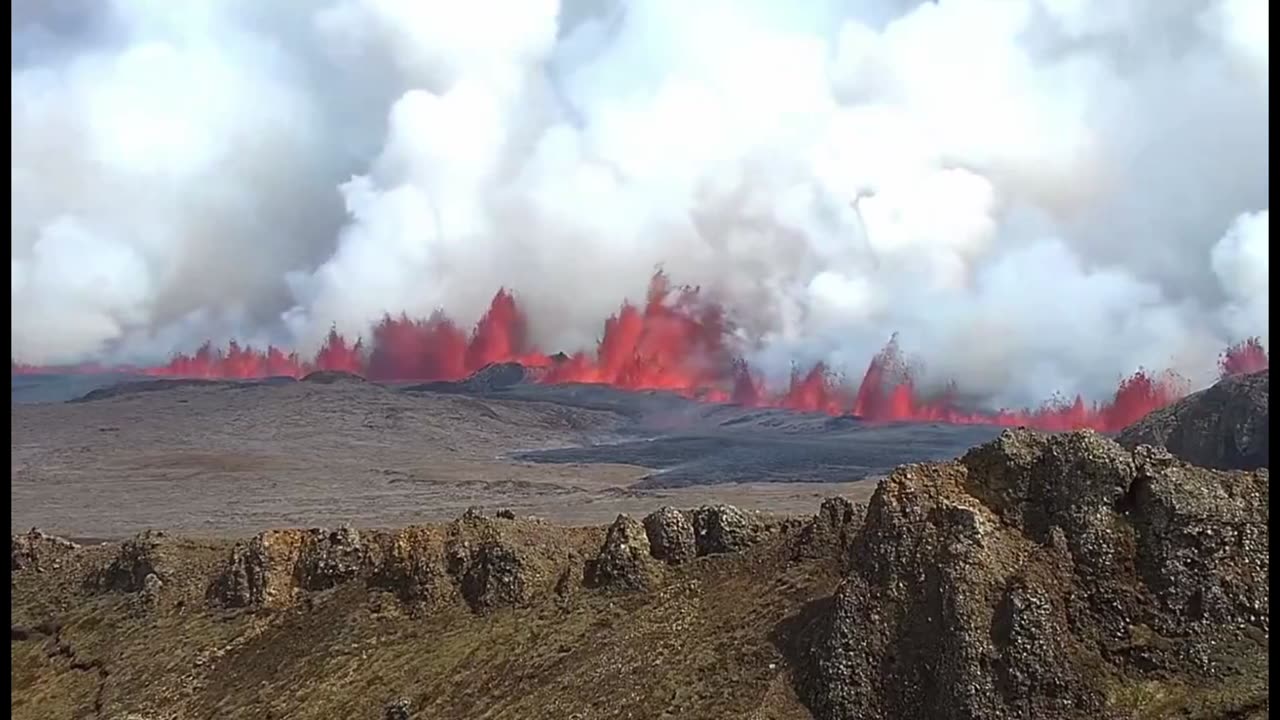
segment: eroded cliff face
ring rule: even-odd
[[[1142,446],[1132,452],[1092,431],[1052,436],[1012,429],[954,462],[901,467],[879,485],[851,550],[849,572],[834,596],[830,613],[813,626],[813,649],[801,680],[802,693],[818,718],[1039,718],[1225,716],[1266,711],[1266,639],[1269,631],[1268,472],[1217,471],[1191,466],[1156,448]]]
[[[1255,373],[1229,377],[1202,391],[1193,394],[1167,407],[1152,413],[1123,431],[1117,438],[1120,443],[1130,449],[1143,444],[1166,448],[1178,458],[1202,467],[1249,470],[1269,466],[1269,369]]]

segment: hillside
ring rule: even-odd
[[[661,511],[604,527],[570,528],[504,513],[501,518],[470,512],[449,523],[384,530],[273,530],[236,543],[144,534],[126,542],[80,547],[39,534],[15,536],[12,546],[11,708],[15,718],[819,718],[1261,718],[1267,716],[1268,567],[1268,473],[1193,468],[1152,447],[1128,450],[1089,431],[1055,436],[1011,430],[955,461],[903,466],[880,483],[866,508],[834,497],[808,517],[758,515],[723,506]]]
[[[1251,469],[1269,466],[1269,369],[1254,373],[1228,377],[1208,388],[1192,394],[1169,406],[1151,413],[1122,432],[1118,440],[1129,448],[1144,444],[1164,447],[1180,458],[1200,466],[1231,469]]]

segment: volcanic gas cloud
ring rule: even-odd
[[[731,326],[722,307],[701,297],[696,288],[672,286],[661,272],[654,277],[643,305],[626,303],[605,322],[596,352],[552,357],[528,343],[525,318],[512,293],[500,289],[475,327],[468,333],[440,312],[427,319],[385,316],[373,329],[369,341],[348,339],[332,330],[322,347],[310,360],[275,347],[261,349],[230,342],[224,350],[207,343],[192,354],[177,354],[165,365],[132,370],[156,376],[240,379],[279,376],[299,377],[316,370],[348,371],[381,381],[459,380],[491,363],[518,362],[534,370],[534,377],[542,383],[597,383],[630,390],[664,390],[701,400],[859,416],[865,420],[1026,425],[1053,431],[1083,428],[1114,432],[1185,394],[1188,384],[1172,371],[1156,375],[1141,369],[1121,381],[1110,400],[1088,404],[1079,395],[1070,401],[1058,397],[1035,409],[987,411],[966,408],[954,383],[931,393],[917,384],[915,374],[892,338],[870,362],[856,387],[821,364],[793,372],[788,386],[772,390],[729,345]],[[1226,349],[1219,360],[1222,376],[1267,368],[1267,352],[1255,337]],[[13,372],[38,372],[39,368],[14,364]]]

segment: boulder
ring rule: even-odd
[[[688,561],[696,556],[697,550],[694,527],[688,513],[671,507],[663,507],[645,517],[643,521],[652,557],[670,564],[677,564]]]
[[[605,539],[596,557],[587,566],[585,579],[588,585],[620,590],[638,591],[651,587],[655,580],[654,565],[649,540],[643,525],[625,514],[620,514],[607,530]]]
[[[721,504],[715,505],[703,506],[694,511],[692,520],[696,550],[698,555],[704,555],[739,552],[745,549],[758,540],[762,529],[754,516],[733,506]]]
[[[121,543],[114,558],[106,568],[100,571],[96,579],[100,588],[109,591],[133,593],[143,591],[148,576],[153,575],[160,581],[168,580],[172,553],[170,549],[171,538],[161,531],[147,530]]]

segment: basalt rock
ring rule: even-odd
[[[68,540],[47,534],[33,527],[28,533],[11,536],[11,573],[29,568],[39,571],[58,568],[65,557],[79,548],[77,544]]]
[[[1209,388],[1191,395],[1148,415],[1119,434],[1118,441],[1131,449],[1142,444],[1164,447],[1177,457],[1195,465],[1212,468],[1249,470],[1269,466],[1269,370],[1225,378]]]
[[[297,566],[298,585],[305,590],[325,590],[356,578],[364,566],[365,549],[358,531],[345,525],[334,530],[310,529],[302,544]]]
[[[366,560],[369,586],[391,592],[406,603],[432,605],[446,597],[452,587],[445,566],[443,532],[430,528],[415,526],[392,533],[376,533],[368,543]]]
[[[595,559],[587,565],[585,580],[589,586],[635,591],[650,588],[655,580],[655,564],[651,554],[650,543],[643,525],[625,514],[620,514],[607,530],[605,539]]]
[[[756,542],[761,534],[761,527],[754,516],[730,505],[713,505],[701,507],[694,511],[692,521],[697,554],[701,555],[740,552]]]
[[[650,552],[653,557],[671,564],[677,564],[688,561],[697,555],[694,527],[688,513],[671,507],[664,507],[644,517],[643,522],[650,548]]]
[[[832,496],[823,500],[817,513],[801,529],[796,547],[797,557],[810,559],[835,555],[843,563],[847,563],[849,551],[866,511],[865,505],[853,503],[841,496]]]
[[[162,582],[168,578],[171,552],[169,546],[172,541],[164,532],[148,530],[122,543],[110,564],[97,575],[96,580],[99,587],[107,591],[132,593],[141,591],[145,588],[147,577],[153,575]]]
[[[976,719],[1152,717],[1151,698],[1175,692],[1205,717],[1229,717],[1266,703],[1268,587],[1267,473],[1223,472],[1190,466],[1147,446],[1131,452],[1090,431],[1053,436],[1014,429],[954,462],[903,466],[879,484],[853,542],[848,573],[832,600],[829,612],[811,627],[810,652],[801,666],[799,689],[818,720],[919,717]]]
[[[545,540],[540,541],[527,537],[525,531],[538,524],[521,521],[497,520],[483,516],[477,511],[469,510],[460,518],[449,525],[444,553],[446,569],[455,579],[464,600],[474,612],[486,613],[498,608],[528,605],[542,592],[548,595],[559,573],[559,557],[565,550]]]
[[[305,532],[297,530],[264,531],[247,542],[239,542],[231,549],[226,566],[209,589],[209,598],[214,604],[230,607],[268,606],[275,607],[287,605],[296,589],[295,575],[305,538]]]

